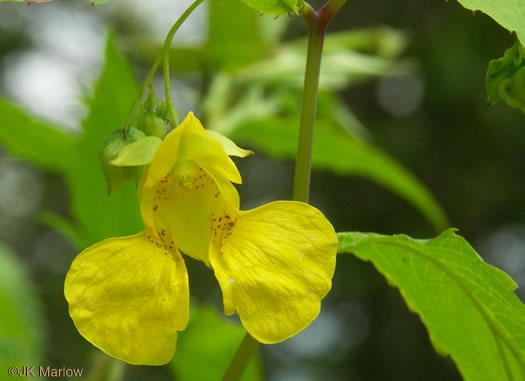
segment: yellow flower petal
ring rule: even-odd
[[[198,119],[190,112],[183,122],[176,128],[172,132],[168,134],[158,149],[151,163],[147,178],[145,184],[145,188],[150,188],[159,184],[166,175],[168,175],[177,161],[188,160],[193,161],[208,170],[224,177],[235,183],[241,183],[241,177],[235,165],[226,153],[219,142],[208,135]]]
[[[238,313],[242,323],[248,332],[260,342],[268,344],[282,341],[296,334],[310,324],[318,316],[321,301],[331,288],[331,280],[335,271],[337,239],[333,227],[320,211],[305,203],[280,201],[271,203],[249,211],[239,213],[233,227],[223,240],[220,251],[213,251],[210,255],[210,260],[223,293],[226,314]]]
[[[209,247],[212,240],[218,245],[227,226],[224,222],[235,220],[239,206],[239,196],[234,186],[227,180],[221,177],[215,177],[212,173],[190,161],[177,161],[173,170],[152,192],[142,197],[141,209],[144,220],[151,220],[159,236],[168,237],[170,241],[176,242],[179,249],[186,254],[198,260],[209,263]]]
[[[224,225],[219,223],[219,219],[235,219],[239,206],[239,196],[231,182],[241,183],[240,174],[219,141],[208,135],[198,120],[190,113],[181,125],[168,135],[155,154],[146,177],[140,189],[141,212],[145,225],[160,237],[162,232],[177,244],[180,250],[196,259],[209,263],[208,255],[211,238],[220,242]]]
[[[149,239],[147,233],[145,232],[133,236],[109,239],[96,244],[85,250],[75,258],[65,280],[65,296],[69,304],[69,312],[79,332],[90,342],[108,354],[131,364],[160,365],[167,363],[173,355],[176,345],[177,331],[183,330],[187,326],[189,310],[189,297],[187,271],[180,253],[175,249],[164,248],[162,243]]]
[[[221,145],[225,151],[229,156],[234,156],[244,158],[250,155],[254,155],[254,151],[243,149],[239,147],[231,140],[225,136],[218,132],[213,130],[206,130],[207,134],[212,137],[216,139]]]

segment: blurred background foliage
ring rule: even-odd
[[[109,369],[115,380],[215,380],[220,377],[244,334],[235,319],[223,319],[221,295],[212,274],[199,263],[187,258],[193,301],[190,326],[180,335],[177,352],[170,366],[154,368],[114,365],[78,335],[69,317],[63,294],[63,280],[73,258],[82,248],[103,238],[133,233],[141,228],[133,185],[108,198],[97,154],[107,134],[123,125],[137,91],[137,80],[142,79],[160,50],[164,34],[189,2],[116,0],[91,8],[87,2],[56,0],[51,4],[31,7],[4,3],[0,5],[0,238],[0,365],[18,364],[84,367],[92,381]],[[515,38],[483,14],[474,15],[453,1],[379,0],[348,2],[331,26],[323,63],[312,182],[312,203],[323,210],[338,231],[372,231],[385,234],[405,233],[417,238],[434,236],[448,226],[455,226],[486,260],[508,272],[520,285],[525,284],[524,166],[520,151],[525,141],[522,113],[499,104],[487,107],[484,80],[488,59],[499,57]],[[172,50],[175,102],[182,115],[193,109],[208,128],[221,131],[257,154],[238,162],[244,183],[239,189],[243,209],[291,196],[295,149],[304,65],[306,27],[301,19],[262,17],[236,0],[208,0],[180,31]],[[436,355],[418,318],[409,312],[401,298],[370,265],[349,256],[340,256],[332,290],[318,319],[305,331],[284,343],[262,347],[260,358],[253,363],[244,380],[268,379],[273,381],[358,380],[460,380],[453,362]],[[162,95],[160,75],[154,87]]]

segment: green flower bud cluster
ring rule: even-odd
[[[525,47],[517,40],[513,46],[506,50],[503,57],[490,61],[486,76],[486,87],[488,95],[488,102],[491,106],[501,100],[511,107],[521,109],[525,114]]]
[[[107,186],[107,190],[108,194],[119,191],[121,187],[131,181],[137,182],[140,177],[142,169],[140,166],[114,166],[111,162],[119,157],[119,155],[126,146],[145,138],[145,134],[141,131],[135,128],[131,128],[127,133],[127,137],[124,133],[124,130],[117,130],[107,137],[102,147],[100,154],[100,159]]]
[[[152,112],[146,112],[139,123],[138,128],[147,136],[155,136],[162,139],[166,135],[167,129],[167,125],[165,120],[157,115],[156,113]]]
[[[108,194],[119,191],[121,187],[132,181],[138,184],[144,169],[151,161],[158,147],[161,143],[167,132],[167,127],[165,106],[159,101],[155,101],[151,95],[150,95],[141,109],[141,114],[137,116],[138,122],[133,123],[137,128],[133,127],[115,131],[107,138],[102,147],[100,154],[100,159],[107,186],[107,190]]]
[[[138,128],[147,136],[155,136],[161,139],[163,139],[167,132],[166,111],[166,106],[159,101],[155,101],[151,94],[146,101],[144,106],[145,112],[142,116],[138,124]]]

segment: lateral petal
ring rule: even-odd
[[[69,304],[69,312],[79,332],[91,343],[113,357],[134,365],[164,365],[172,358],[176,346],[177,331],[183,330],[187,326],[189,310],[189,292],[187,271],[183,260],[177,249],[164,248],[162,243],[148,237],[148,233],[143,232],[133,236],[109,239],[96,244],[85,250],[74,259],[65,281],[65,297]]]
[[[321,301],[331,288],[331,280],[335,270],[337,238],[332,226],[321,212],[308,204],[289,201],[277,201],[249,211],[240,211],[232,229],[223,239],[220,251],[211,251],[210,260],[223,293],[226,314],[238,313],[242,323],[248,332],[260,342],[268,344],[282,341],[298,333],[312,322],[318,316]]]

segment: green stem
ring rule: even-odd
[[[304,16],[308,23],[308,46],[303,98],[296,162],[293,195],[293,199],[297,201],[308,202],[309,196],[310,177],[311,169],[311,155],[316,112],[317,98],[322,52],[324,42],[325,30],[320,26],[319,19],[317,12],[307,12]]]
[[[204,0],[196,0],[180,17],[172,27],[166,37],[163,49],[163,64],[164,78],[165,94],[168,118],[172,128],[176,127],[178,123],[178,113],[173,106],[171,95],[171,90],[169,66],[170,50],[171,44],[174,36],[177,31],[184,22],[191,14]]]
[[[247,332],[237,351],[234,357],[222,379],[222,381],[238,381],[241,377],[253,356],[256,352],[259,344],[260,343],[248,334]]]
[[[89,372],[86,377],[86,381],[122,381],[124,377],[125,369],[125,363],[119,360],[113,358],[100,351],[96,353],[93,363]]]
[[[301,119],[294,185],[293,200],[308,202],[311,166],[311,158],[313,135],[314,129],[322,52],[327,28],[330,22],[347,0],[330,0],[317,13],[306,1],[299,14],[307,21],[309,30],[308,41],[308,48]],[[250,360],[257,350],[259,343],[247,333],[246,334],[227,370],[222,381],[239,381]]]
[[[305,7],[301,11],[301,15],[306,21],[308,25],[308,46],[303,98],[296,162],[294,182],[293,199],[297,201],[308,202],[310,184],[313,136],[315,124],[317,101],[322,53],[327,28],[330,22],[347,0],[329,0],[323,8],[316,12],[309,4],[305,3]]]
[[[145,90],[152,84],[153,78],[161,62],[163,62],[164,80],[166,96],[166,102],[168,113],[168,118],[173,127],[177,126],[178,115],[177,111],[174,109],[171,98],[171,90],[169,68],[169,51],[174,35],[183,23],[191,14],[204,0],[196,0],[179,18],[169,31],[164,44],[162,53],[156,60],[149,72],[142,86],[126,121],[124,128],[124,135],[126,138],[132,122],[139,108]]]
[[[158,56],[154,64],[150,70],[141,88],[133,105],[132,109],[127,118],[124,129],[124,136],[126,137],[134,117],[139,108],[143,95],[147,87],[151,85],[154,76],[160,64],[162,56]]]
[[[340,9],[346,2],[348,0],[329,0],[323,7],[319,12],[320,16],[323,20],[323,21],[326,25],[327,26]]]

